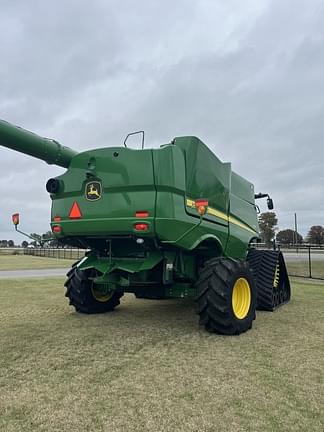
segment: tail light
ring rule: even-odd
[[[149,229],[149,225],[146,223],[135,223],[134,225],[134,229],[137,231],[147,231]]]
[[[138,218],[145,218],[149,217],[149,212],[144,210],[142,211],[136,211],[135,215],[137,219]]]
[[[195,200],[195,206],[197,210],[200,215],[204,215],[207,211],[208,207],[208,200],[204,199],[199,199]]]

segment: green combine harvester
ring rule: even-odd
[[[143,299],[194,298],[201,324],[209,331],[229,335],[237,335],[251,328],[256,308],[271,311],[290,300],[290,285],[283,257],[279,251],[258,250],[251,247],[259,238],[256,198],[268,197],[268,208],[273,209],[272,201],[267,194],[254,194],[254,185],[231,170],[231,164],[221,162],[202,141],[192,136],[178,137],[159,148],[135,150],[128,148],[125,139],[124,146],[95,149],[78,153],[52,140],[41,137],[0,120],[0,144],[4,146],[67,169],[64,174],[48,180],[46,187],[52,200],[51,229],[56,239],[63,245],[89,249],[84,258],[75,264],[67,274],[66,295],[77,312],[89,314],[108,312],[118,306],[125,291]],[[13,221],[17,225],[19,219],[17,214]]]

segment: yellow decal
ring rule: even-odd
[[[207,213],[211,215],[219,218],[224,220],[228,222],[229,221],[229,217],[224,213],[220,211],[209,207],[207,211]]]
[[[186,200],[186,204],[188,207],[195,208],[195,202],[193,200],[187,199]]]
[[[274,281],[273,282],[273,286],[274,288],[278,288],[280,277],[280,268],[278,262],[275,269]]]

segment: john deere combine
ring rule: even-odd
[[[84,258],[73,266],[67,275],[66,295],[77,312],[90,314],[113,311],[126,291],[140,298],[156,299],[193,297],[195,301],[200,322],[208,331],[231,335],[239,334],[251,328],[256,308],[272,311],[290,299],[290,285],[282,254],[277,251],[264,251],[251,248],[251,244],[257,241],[259,233],[255,200],[268,195],[255,195],[253,185],[231,170],[231,164],[222,162],[196,137],[178,137],[156,149],[133,150],[126,147],[109,147],[78,153],[52,140],[46,139],[0,120],[0,144],[67,169],[64,174],[48,180],[46,187],[52,200],[51,227],[54,236],[61,244],[89,249]],[[270,209],[273,203],[268,199]]]

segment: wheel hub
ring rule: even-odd
[[[112,297],[114,292],[108,287],[107,287],[93,283],[92,282],[91,289],[92,294],[95,299],[96,300],[100,302],[106,302]]]
[[[232,295],[232,306],[234,314],[238,319],[244,319],[248,314],[250,308],[251,302],[251,291],[249,283],[244,277],[237,279],[234,285]]]

